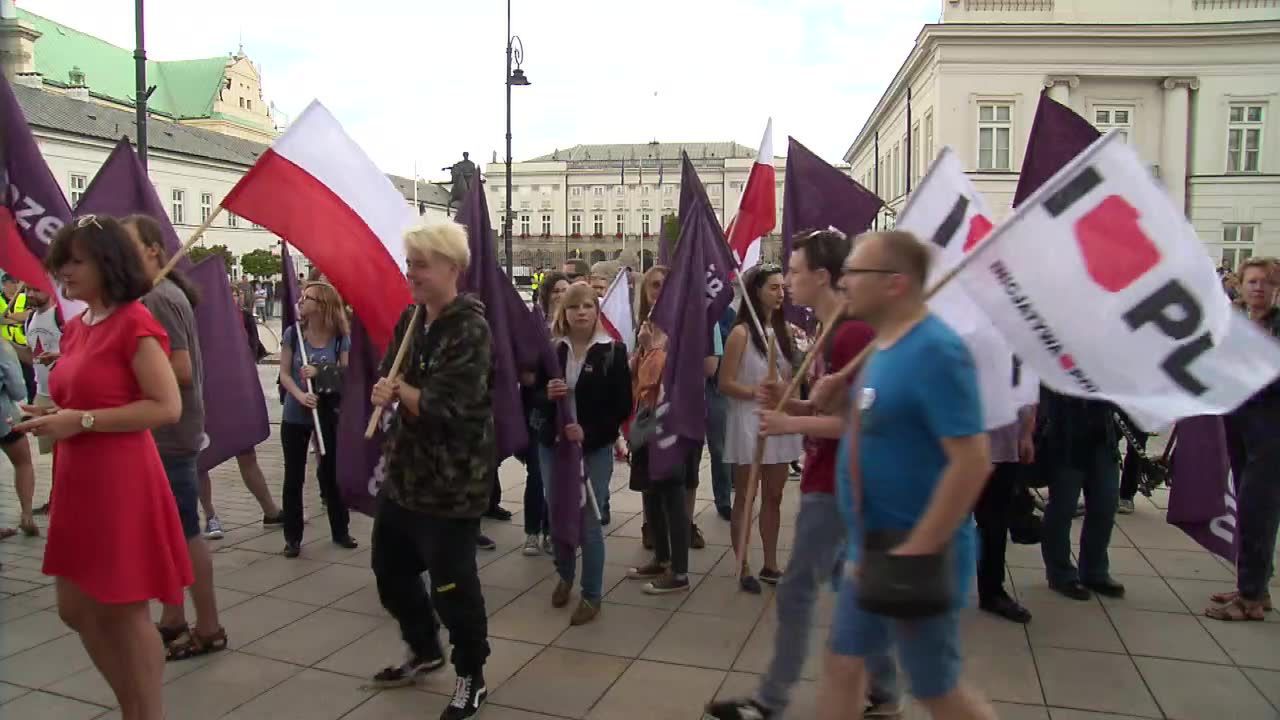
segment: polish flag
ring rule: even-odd
[[[601,313],[602,323],[607,333],[616,341],[623,342],[626,346],[629,354],[634,348],[635,332],[630,297],[630,280],[627,268],[622,268],[607,290],[601,303]]]
[[[755,266],[760,260],[762,238],[772,232],[777,223],[775,186],[776,182],[772,136],[772,119],[767,124],[760,146],[757,158],[750,171],[736,216],[731,220],[726,233],[729,244],[743,271]]]
[[[272,231],[305,255],[328,279],[359,316],[372,341],[381,349],[389,344],[402,311],[412,300],[405,277],[404,232],[419,220],[385,174],[380,171],[319,101],[313,101],[263,155],[223,200],[222,207]]]

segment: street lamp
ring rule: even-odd
[[[514,214],[512,203],[512,170],[511,91],[512,86],[527,86],[531,84],[520,67],[523,56],[523,47],[521,39],[511,33],[511,1],[507,0],[508,22],[507,30],[509,39],[506,48],[506,161],[505,165],[506,183],[506,206],[503,219],[504,227],[504,244],[507,275],[514,282],[512,235],[512,225]]]

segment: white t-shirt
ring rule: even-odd
[[[59,352],[62,331],[58,326],[56,318],[57,305],[50,305],[49,309],[41,310],[32,309],[25,328],[27,343],[34,357],[46,352]],[[37,386],[37,395],[50,396],[49,381],[50,367],[35,361],[33,365]]]

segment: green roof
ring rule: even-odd
[[[36,70],[49,85],[69,86],[71,70],[78,67],[83,73],[92,96],[131,106],[136,94],[133,50],[118,47],[98,38],[19,8],[19,18],[32,24],[42,35],[36,40],[35,57]],[[213,117],[213,104],[222,84],[229,58],[216,57],[204,59],[171,61],[147,60],[147,83],[157,86],[149,101],[149,111],[177,120]]]

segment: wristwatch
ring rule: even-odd
[[[82,414],[80,423],[83,430],[88,431],[92,431],[95,424],[95,416],[90,413],[86,412]]]

